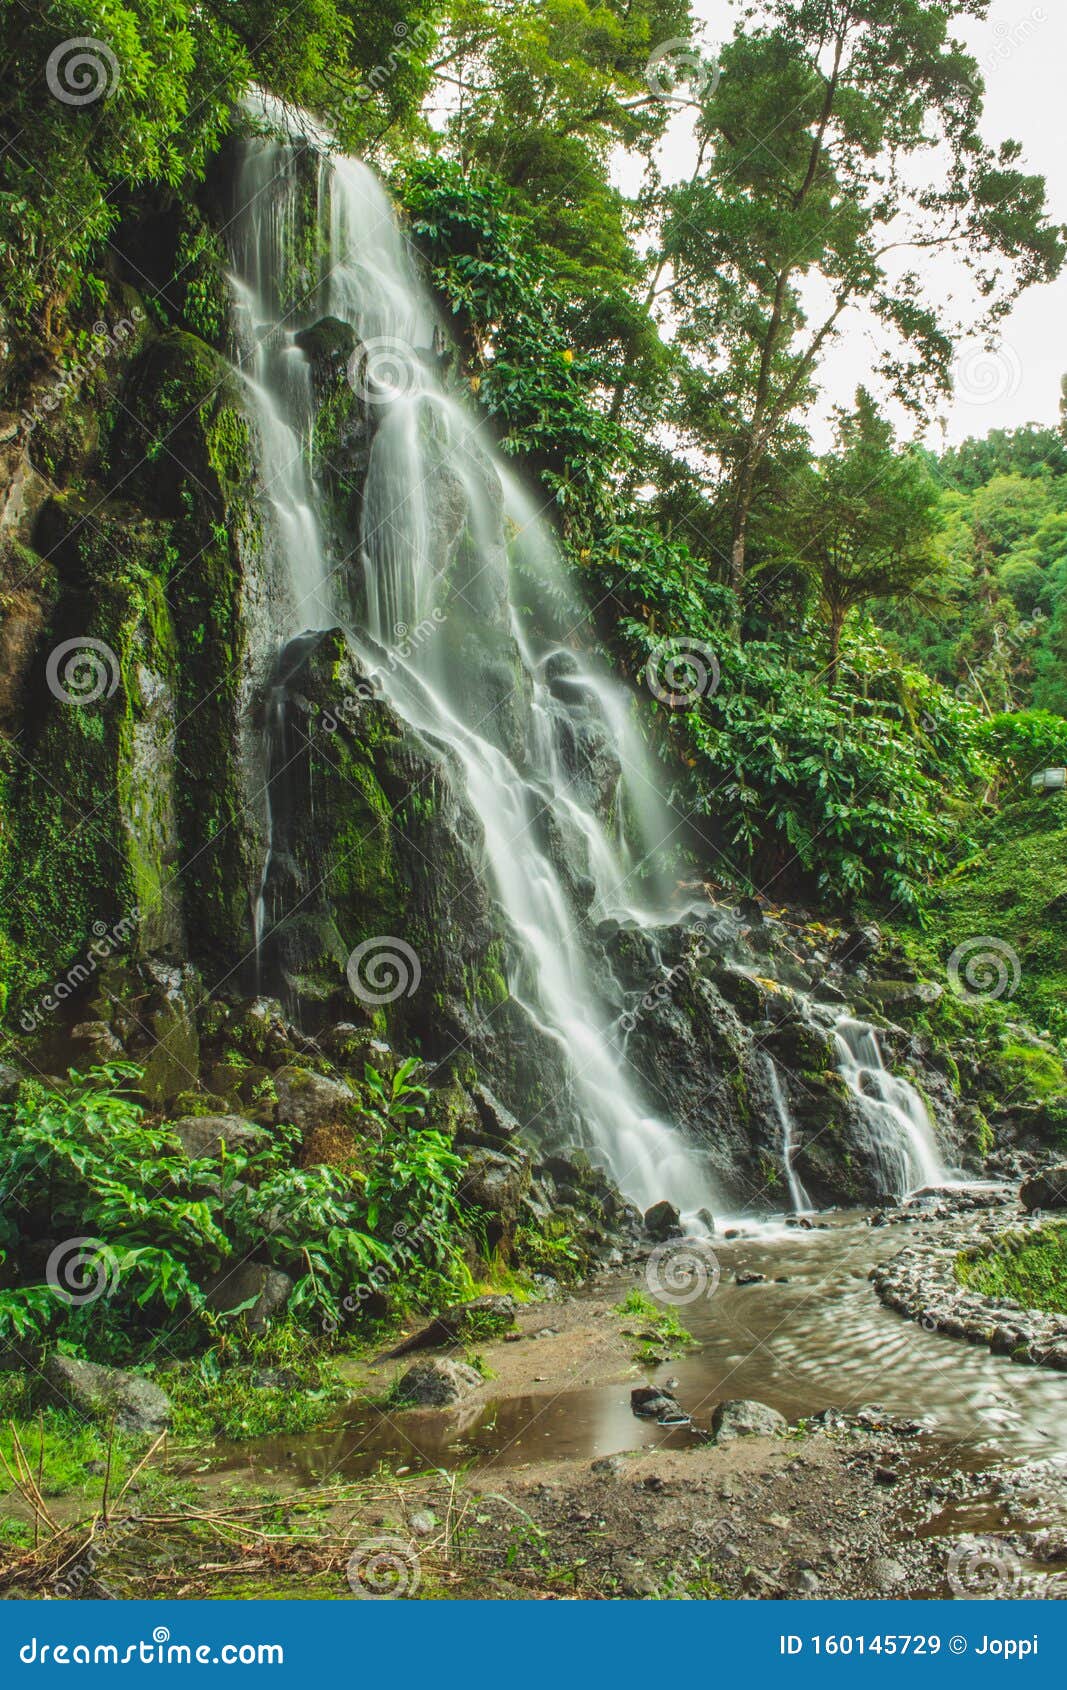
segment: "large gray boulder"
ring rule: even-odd
[[[290,1122],[306,1135],[317,1128],[360,1124],[361,1130],[378,1135],[379,1130],[372,1118],[362,1113],[358,1097],[352,1087],[342,1080],[327,1077],[305,1068],[289,1065],[277,1070],[274,1076],[277,1099],[275,1118],[277,1123]]]
[[[115,1421],[120,1430],[136,1435],[155,1436],[167,1428],[171,1417],[171,1405],[167,1396],[152,1380],[137,1374],[114,1369],[63,1355],[51,1355],[45,1364],[43,1377],[54,1400],[96,1420]]]
[[[1061,1210],[1067,1208],[1067,1163],[1060,1163],[1047,1168],[1025,1180],[1020,1188],[1020,1202],[1029,1213],[1039,1210]]]
[[[247,1303],[251,1304],[244,1316],[250,1330],[261,1333],[273,1318],[285,1309],[293,1289],[293,1282],[287,1274],[272,1266],[251,1262],[244,1262],[219,1271],[206,1285],[206,1305],[215,1312],[230,1312]]]
[[[458,1195],[462,1203],[485,1210],[509,1222],[514,1220],[531,1180],[531,1164],[526,1156],[505,1154],[497,1150],[481,1147],[473,1150],[468,1159],[468,1166],[460,1181]]]
[[[447,1406],[467,1396],[482,1383],[481,1377],[474,1368],[456,1360],[434,1358],[418,1362],[397,1382],[394,1394],[397,1400],[405,1405],[433,1407]]]
[[[169,1131],[180,1143],[184,1154],[191,1160],[204,1158],[219,1159],[224,1141],[228,1151],[241,1150],[250,1153],[269,1145],[270,1137],[266,1130],[235,1115],[183,1116],[171,1124]]]
[[[727,1442],[739,1437],[780,1435],[788,1430],[788,1423],[784,1416],[764,1403],[751,1399],[733,1399],[717,1403],[712,1416],[712,1431],[717,1442]]]

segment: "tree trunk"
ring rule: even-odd
[[[839,664],[840,644],[845,614],[844,609],[836,608],[831,609],[829,631],[829,662],[827,666],[827,689],[832,692],[836,686]]]

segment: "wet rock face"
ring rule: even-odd
[[[663,1242],[682,1235],[679,1210],[672,1204],[664,1200],[650,1207],[645,1213],[643,1218],[645,1231],[654,1241]]]
[[[293,1289],[293,1281],[285,1272],[271,1266],[250,1261],[221,1269],[207,1284],[207,1306],[217,1312],[228,1312],[250,1303],[243,1316],[250,1330],[258,1333],[264,1331],[272,1319],[283,1313]]]

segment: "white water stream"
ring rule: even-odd
[[[857,1100],[868,1131],[869,1154],[884,1194],[898,1199],[923,1186],[943,1186],[949,1179],[940,1159],[929,1111],[918,1092],[908,1081],[886,1070],[875,1030],[869,1025],[845,1015],[837,1020],[835,1036],[841,1074]]]
[[[322,152],[317,163],[322,279],[293,273],[301,216],[300,148],[284,136],[264,136],[245,145],[233,242],[238,335],[250,405],[262,445],[262,476],[277,556],[284,564],[273,633],[279,646],[304,630],[342,625],[398,714],[448,750],[484,829],[486,874],[513,936],[510,994],[563,1052],[591,1152],[641,1208],[666,1197],[685,1214],[722,1210],[703,1155],[655,1111],[628,1069],[616,1028],[618,1008],[604,1001],[588,967],[578,913],[544,840],[548,827],[564,842],[569,869],[592,888],[590,919],[648,920],[660,893],[652,873],[636,873],[652,855],[653,787],[620,690],[564,634],[570,625],[566,581],[547,530],[470,410],[444,389],[437,319],[382,185],[369,167]],[[325,315],[350,324],[359,341],[348,376],[377,419],[363,489],[362,524],[342,556],[331,556],[325,507],[310,466],[314,402],[311,367],[293,336]],[[609,803],[595,806],[567,758],[579,719],[587,726],[591,713],[620,767]],[[436,612],[443,630],[412,654],[405,636]],[[354,626],[350,575],[360,569],[365,583],[366,625]],[[555,606],[561,626],[529,612],[537,595]],[[257,941],[266,922],[266,867],[257,913]]]

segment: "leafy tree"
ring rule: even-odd
[[[649,80],[648,62],[660,45],[687,39],[692,29],[689,0],[454,0],[448,11],[436,70],[445,94],[444,145],[465,173],[489,175],[505,189],[509,208],[528,219],[531,233],[546,250],[563,295],[572,303],[572,331],[590,355],[598,349],[606,364],[602,379],[609,383],[625,360],[632,381],[660,361],[662,349],[653,324],[635,298],[642,266],[632,240],[639,217],[610,177],[616,149],[647,161],[672,112],[669,69]]]
[[[682,342],[699,370],[706,397],[691,417],[691,437],[721,468],[730,519],[728,579],[739,588],[745,576],[749,524],[762,468],[816,392],[820,362],[847,312],[859,307],[873,314],[889,337],[879,367],[892,395],[912,408],[949,386],[955,334],[994,326],[1023,287],[1055,277],[1065,260],[1064,232],[1046,217],[1044,181],[1020,168],[1016,142],[992,150],[981,138],[982,85],[976,64],[949,35],[952,19],[986,17],[986,0],[767,0],[748,9],[721,57],[721,79],[703,104],[698,131],[706,162],[693,180],[667,195],[662,254],[673,270],[672,300]],[[931,302],[918,271],[899,262],[908,253],[924,257],[948,251],[972,272],[978,302],[968,322],[954,321]]]
[[[836,683],[842,630],[849,612],[875,599],[911,594],[929,577],[935,561],[933,542],[941,523],[938,487],[918,454],[897,452],[891,425],[879,415],[871,397],[861,389],[853,413],[838,413],[838,450],[824,457],[797,485],[790,512],[797,553],[814,581],[829,625],[828,686]]]
[[[151,185],[180,194],[202,177],[230,121],[233,103],[256,81],[284,99],[309,104],[334,120],[349,143],[367,137],[386,115],[416,100],[426,79],[409,55],[376,84],[373,98],[365,101],[358,71],[389,59],[397,46],[393,30],[421,17],[426,6],[415,0],[295,0],[280,28],[277,8],[266,0],[235,0],[203,6],[189,0],[57,0],[49,7],[7,6],[0,17],[0,127],[4,173],[0,199],[0,312],[22,337],[38,330],[47,350],[62,326],[66,305],[92,284],[88,268],[104,247],[130,194]]]

